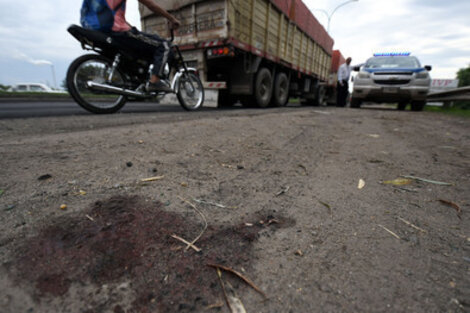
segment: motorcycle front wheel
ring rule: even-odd
[[[112,61],[103,56],[95,54],[87,54],[76,59],[69,67],[66,78],[67,88],[72,98],[83,108],[90,112],[98,114],[105,114],[114,113],[118,111],[123,107],[127,100],[125,96],[120,95],[97,90],[89,87],[89,82],[101,84],[108,84],[114,86],[125,86],[125,78],[118,70],[114,71],[110,82],[109,80],[112,69]]]
[[[194,111],[199,109],[202,107],[204,100],[204,89],[201,81],[199,77],[195,73],[191,72],[187,72],[182,74],[178,81],[177,97],[180,104],[185,110],[190,111]]]

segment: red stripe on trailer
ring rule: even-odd
[[[205,48],[206,47],[211,47],[219,45],[220,45],[223,43],[219,40],[214,40],[210,41],[203,42],[201,46]]]

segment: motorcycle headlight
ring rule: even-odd
[[[360,79],[366,79],[370,78],[370,73],[366,72],[359,72],[357,76]]]
[[[430,76],[429,75],[426,71],[422,71],[424,72],[417,73],[415,77],[417,78],[415,79],[426,79]]]

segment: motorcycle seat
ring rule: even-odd
[[[115,49],[120,48],[115,44],[113,39],[110,33],[106,33],[99,31],[84,28],[77,25],[72,25],[66,30],[73,36],[84,45],[87,45],[93,48],[97,47],[104,50]]]
[[[95,30],[87,29],[77,25],[72,25],[66,30],[74,37],[81,42],[83,46],[87,45],[93,49],[98,48],[104,51],[112,52],[113,53],[120,52],[130,56],[138,57],[148,59],[153,59],[153,52],[150,50],[133,50],[122,40],[123,38],[117,35],[113,35],[113,33],[108,33]]]

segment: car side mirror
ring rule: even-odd
[[[360,66],[356,66],[352,68],[354,69],[353,70],[357,72],[361,71],[360,70]]]
[[[425,65],[424,67],[427,71],[431,71],[432,70],[432,66],[428,65]]]

